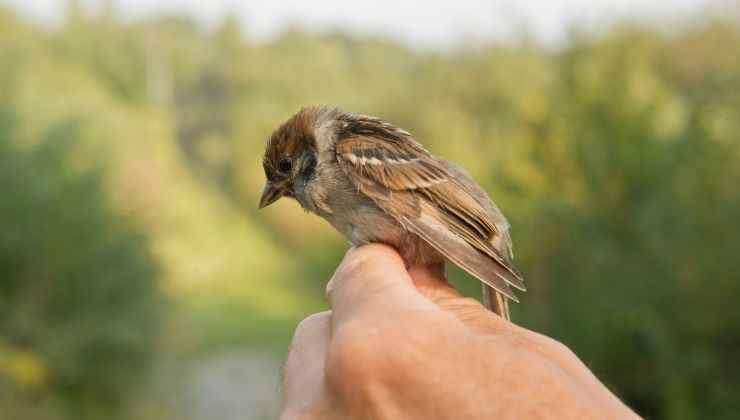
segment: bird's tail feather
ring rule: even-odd
[[[510,321],[510,317],[508,299],[503,295],[485,283],[482,283],[484,302],[485,307],[500,316],[505,320]]]

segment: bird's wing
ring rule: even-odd
[[[335,152],[340,165],[359,192],[372,199],[375,203],[409,230],[418,235],[453,262],[509,298],[517,301],[508,284],[525,291],[521,276],[503,253],[492,245],[500,233],[484,207],[478,202],[465,185],[455,178],[463,173],[454,174],[446,169],[418,143],[411,138],[391,139],[365,135],[357,135],[344,138],[337,142]]]

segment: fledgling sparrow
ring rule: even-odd
[[[376,242],[386,243],[396,248],[408,266],[419,264],[427,265],[449,261],[459,266],[483,282],[485,303],[489,309],[509,320],[508,299],[519,301],[508,286],[525,291],[521,276],[512,264],[511,241],[508,221],[480,186],[460,167],[430,153],[407,132],[374,117],[350,114],[333,107],[307,107],[302,109],[271,134],[262,162],[267,180],[259,205],[260,209],[285,196],[293,198],[306,210],[324,218],[354,245]]]

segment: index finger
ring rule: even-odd
[[[332,306],[334,320],[341,320],[360,315],[381,316],[390,312],[398,313],[398,311],[439,310],[432,302],[422,296],[416,289],[401,257],[392,247],[380,244],[369,244],[352,248],[347,254],[327,286],[327,295]]]

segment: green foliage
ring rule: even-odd
[[[36,148],[22,148],[17,143],[19,122],[5,97],[4,109],[0,110],[0,289],[0,410],[5,418],[48,418],[38,407],[56,407],[53,412],[70,414],[70,418],[102,418],[117,410],[144,377],[153,348],[162,303],[157,288],[157,264],[149,253],[147,241],[130,222],[126,221],[109,206],[97,171],[78,173],[69,167],[69,152],[83,135],[77,123],[64,121],[44,135]]]
[[[91,18],[77,12],[61,30],[45,32],[0,11],[0,94],[7,109],[1,112],[0,201],[0,362],[13,359],[27,382],[64,401],[106,404],[128,392],[130,366],[141,366],[150,348],[157,277],[174,300],[161,357],[247,344],[275,349],[284,347],[298,319],[323,306],[323,287],[348,245],[320,219],[302,214],[296,204],[278,203],[266,213],[255,210],[263,180],[260,158],[268,133],[302,105],[330,103],[354,112],[378,115],[414,133],[431,151],[464,165],[510,217],[517,259],[530,289],[513,308],[516,321],[565,342],[639,413],[654,418],[732,418],[739,411],[740,287],[740,193],[740,29],[731,23],[697,21],[670,37],[650,28],[620,26],[598,39],[578,34],[559,52],[525,42],[443,54],[422,53],[377,39],[357,39],[341,34],[311,35],[292,30],[264,46],[243,39],[237,23],[231,19],[212,33],[202,33],[191,21],[174,17],[122,24],[111,13]],[[466,291],[477,290],[477,284],[455,269],[451,277]],[[130,214],[144,228],[144,240],[116,214]],[[85,356],[72,351],[79,343],[91,343]]]
[[[525,251],[526,265],[537,267],[533,286],[547,289],[548,319],[530,319],[570,345],[583,357],[640,412],[650,416],[691,417],[703,414],[716,419],[740,410],[740,405],[726,390],[737,389],[740,366],[731,354],[740,346],[740,333],[734,301],[740,294],[740,263],[734,256],[738,247],[740,199],[731,186],[740,182],[740,162],[738,153],[740,125],[736,119],[726,119],[714,127],[707,124],[708,115],[723,110],[740,116],[740,98],[736,97],[740,76],[714,78],[708,83],[685,84],[674,63],[673,48],[689,53],[681,44],[668,44],[650,35],[627,33],[613,35],[608,41],[577,44],[555,60],[562,72],[557,91],[561,108],[544,121],[544,127],[564,127],[569,133],[561,139],[546,137],[539,145],[547,151],[563,147],[558,141],[567,142],[569,172],[579,179],[577,196],[568,197],[570,180],[561,173],[562,161],[553,161],[551,154],[537,152],[537,164],[549,180],[547,204],[529,214],[530,237],[554,238],[553,243]],[[709,26],[704,35],[710,38],[727,30]],[[718,65],[705,60],[703,73]],[[732,64],[740,69],[740,58]]]

